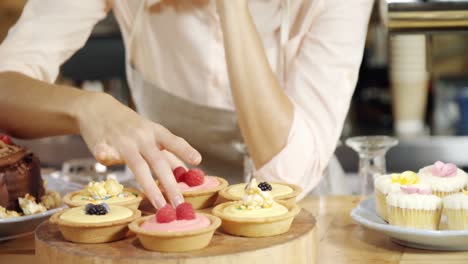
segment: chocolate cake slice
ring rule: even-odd
[[[40,197],[44,195],[45,191],[44,189],[40,171],[40,164],[38,158],[33,154],[22,147],[12,144],[7,144],[0,140],[0,206],[4,207],[8,210],[13,210],[21,212],[18,201],[18,197],[23,197],[28,193],[36,198],[36,202],[40,202]]]

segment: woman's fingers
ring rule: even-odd
[[[142,147],[141,152],[143,156],[150,166],[155,174],[156,174],[164,189],[173,206],[175,207],[184,202],[184,200],[173,175],[171,167],[168,162],[164,154],[153,144],[149,144]]]
[[[166,150],[161,150],[162,154],[164,155],[170,166],[172,170],[173,170],[178,167],[182,167],[187,168],[187,167],[183,161],[182,161],[176,156],[172,153]]]
[[[163,147],[179,157],[184,161],[189,163],[193,165],[197,165],[201,162],[202,158],[199,152],[190,145],[187,141],[180,137],[174,135],[167,129],[160,125],[155,125],[155,138],[158,144],[162,145]]]
[[[109,145],[106,143],[98,143],[94,148],[94,149],[93,153],[97,161],[107,166],[108,166],[125,163],[124,162],[121,157],[119,152],[113,147]]]
[[[135,144],[129,143],[121,143],[121,150],[120,152],[126,163],[135,176],[137,180],[142,187],[145,193],[152,204],[157,208],[161,208],[166,205],[166,201],[160,190],[156,184],[152,176],[151,171],[146,161],[140,154]]]

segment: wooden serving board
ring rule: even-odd
[[[302,209],[299,215],[297,215],[289,231],[285,234],[277,236],[262,238],[247,238],[231,236],[218,230],[208,246],[202,250],[180,253],[164,253],[147,251],[142,246],[136,236],[129,235],[126,239],[116,242],[101,244],[77,244],[64,240],[57,226],[47,221],[41,224],[36,230],[35,244],[37,260],[41,263],[59,263],[63,264],[74,263],[80,264],[97,263],[135,263],[139,264],[146,263],[171,264],[223,264],[227,263],[256,264],[282,264],[286,263],[303,264],[316,264],[317,244],[316,219],[307,211]]]

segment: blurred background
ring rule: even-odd
[[[412,27],[395,23],[389,32],[389,24],[384,25],[379,14],[379,3],[376,2],[370,23],[359,79],[352,101],[351,107],[342,134],[342,142],[347,138],[359,135],[391,135],[397,137],[400,142],[398,146],[391,149],[387,155],[387,167],[389,171],[416,170],[439,159],[453,162],[462,167],[468,167],[468,34],[454,26],[446,30],[422,24]],[[126,104],[132,106],[132,102],[125,78],[124,49],[119,29],[111,13],[106,19],[97,25],[85,47],[63,65],[58,82],[92,90],[108,92]],[[59,168],[65,160],[91,156],[79,136],[67,136],[25,142],[21,142],[39,155],[44,166]],[[0,5],[0,42],[5,37],[9,29],[19,17],[26,0],[1,0]],[[397,11],[407,14],[424,11],[438,12],[438,8],[452,10],[461,10],[452,3],[462,1],[441,1],[451,3],[430,8],[417,8],[434,1],[413,1],[398,1],[409,2],[407,6],[398,6]],[[342,143],[335,151],[346,172],[356,172],[358,161],[356,153]],[[388,0],[379,2],[389,13],[383,12],[387,19],[391,20],[390,3],[395,1]]]

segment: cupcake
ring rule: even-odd
[[[210,242],[216,229],[221,225],[221,221],[218,217],[202,213],[196,213],[193,207],[190,203],[185,202],[181,204],[175,209],[169,204],[157,211],[156,215],[149,216],[140,218],[136,220],[129,225],[130,230],[136,234],[144,248],[152,251],[169,252],[180,252],[201,249],[207,246]]]
[[[457,168],[457,166],[451,163],[444,163],[440,161],[436,161],[433,165],[427,166],[421,169],[418,173],[420,177],[422,182],[429,184],[434,194],[441,197],[460,192],[465,188],[468,182],[468,177],[466,173],[462,170]]]
[[[123,185],[119,184],[117,180],[110,178],[105,181],[97,182],[90,182],[84,190],[80,190],[75,192],[69,193],[64,197],[64,201],[68,206],[73,207],[81,206],[90,203],[104,203],[111,205],[119,205],[128,207],[138,209],[139,205],[143,198],[143,194],[135,189],[128,188],[124,188]]]
[[[228,182],[222,178],[214,176],[206,176],[202,170],[196,168],[187,170],[183,167],[177,167],[173,172],[175,178],[178,184],[179,189],[183,196],[185,201],[191,204],[196,209],[205,209],[213,206],[218,197],[218,192],[228,186]],[[158,183],[164,195],[166,195],[164,188]]]
[[[275,182],[270,183],[266,182],[262,182],[257,185],[263,191],[270,191],[270,194],[275,200],[284,202],[288,205],[293,205],[296,201],[296,197],[302,192],[302,188],[298,186],[292,184]],[[242,200],[243,196],[244,196],[246,187],[249,183],[242,183],[238,184],[232,185],[220,191],[220,196],[226,201],[237,201]]]
[[[413,185],[419,183],[420,179],[416,173],[411,171],[406,171],[400,174],[396,173],[389,175],[383,175],[376,178],[374,183],[375,187],[375,197],[377,213],[378,213],[380,217],[386,221],[388,221],[387,210],[386,197],[390,192],[400,191],[400,187],[403,186]]]
[[[387,195],[386,201],[388,208],[388,221],[391,225],[414,228],[420,229],[437,230],[441,214],[442,203],[441,198],[431,193],[431,188],[427,185],[418,184],[418,185],[401,186],[399,192],[392,192]]]
[[[77,243],[104,243],[119,240],[125,237],[127,233],[129,223],[141,216],[141,212],[135,209],[116,205],[109,205],[103,203],[99,204],[88,204],[84,206],[77,207],[66,209],[53,215],[50,219],[51,222],[57,224],[61,233],[66,240]]]
[[[300,212],[300,208],[296,205],[286,206],[285,203],[277,202],[273,199],[269,191],[264,191],[259,188],[255,179],[252,179],[246,189],[242,200],[238,201],[223,203],[218,205],[213,209],[212,213],[222,219],[222,227],[223,231],[234,236],[255,237],[264,237],[277,235],[286,233],[289,229],[295,216]]]
[[[447,228],[450,230],[464,230],[468,229],[468,191],[463,191],[462,193],[458,193],[447,196],[442,199],[443,205],[443,210],[447,220]]]

